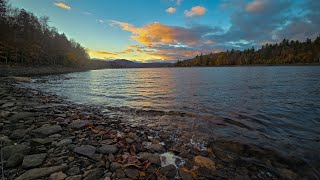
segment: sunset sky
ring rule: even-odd
[[[51,24],[70,38],[74,39],[87,48],[91,58],[112,59],[125,59],[143,61],[176,60],[189,58],[201,53],[217,52],[229,49],[242,49],[254,46],[258,49],[262,44],[278,42],[285,38],[303,40],[316,37],[320,32],[320,0],[314,0],[63,0],[59,1],[51,0],[10,0],[13,7],[24,8],[38,16],[48,16]]]

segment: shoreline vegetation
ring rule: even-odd
[[[233,49],[230,51],[216,53],[212,53],[204,55],[202,54],[195,57],[191,59],[179,61],[174,65],[177,67],[204,66],[226,66],[230,65],[233,66],[268,65],[279,65],[314,64],[320,64],[320,34],[315,40],[307,39],[303,42],[284,39],[280,43],[270,44],[266,44],[262,46],[262,48],[257,50],[253,47],[242,51]]]
[[[318,172],[301,159],[291,156],[286,156],[274,151],[253,145],[218,139],[219,140],[208,139],[204,140],[205,136],[192,133],[180,132],[174,132],[158,126],[146,126],[131,122],[126,116],[115,116],[113,111],[105,111],[101,107],[77,104],[67,101],[58,96],[46,94],[35,90],[23,88],[18,84],[26,79],[14,78],[1,78],[0,90],[1,104],[0,124],[3,159],[4,179],[65,179],[69,180],[84,179],[143,179],[172,179],[176,178],[183,179],[301,179],[305,178],[314,179],[319,178]],[[138,116],[166,116],[158,112],[139,112]],[[175,114],[182,117],[184,115]]]

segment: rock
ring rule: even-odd
[[[282,178],[285,179],[297,179],[297,174],[294,172],[288,169],[282,168],[278,168],[279,173]]]
[[[72,140],[70,139],[64,139],[60,141],[55,145],[59,147],[68,145],[72,143]]]
[[[41,154],[37,154],[25,156],[23,160],[22,167],[26,169],[37,167],[41,165],[42,165],[42,164],[47,156],[46,152]]]
[[[4,160],[8,160],[13,154],[19,154],[26,155],[30,152],[30,148],[25,145],[17,144],[18,145],[13,145],[4,147],[2,151],[3,153],[3,158]]]
[[[32,79],[28,77],[12,77],[13,80],[19,82],[23,82],[28,83],[32,82]]]
[[[71,176],[80,174],[80,168],[78,167],[74,167],[70,168],[67,172],[67,174]]]
[[[58,134],[52,134],[54,135],[50,135],[49,138],[56,139],[58,139],[62,137],[62,135]]]
[[[1,136],[0,138],[0,142],[2,142],[3,147],[9,146],[14,144],[15,143],[11,140],[10,140],[8,136]]]
[[[156,165],[161,165],[160,156],[158,154],[154,154],[146,152],[142,152],[138,154],[140,160],[141,159],[142,161],[146,161],[147,160],[151,162]]]
[[[21,175],[17,178],[14,180],[31,180],[40,178],[49,176],[50,175],[53,173],[66,170],[68,166],[66,165],[60,165],[62,166],[57,166],[42,168],[38,168],[32,169],[28,171],[27,171]]]
[[[115,172],[115,176],[118,178],[125,178],[126,176],[126,175],[122,169],[117,169]]]
[[[35,139],[31,139],[30,144],[30,145],[34,147],[37,146],[46,145],[50,144],[53,140],[54,139],[48,138],[43,139],[41,138],[33,138]]]
[[[9,117],[9,121],[15,122],[19,122],[17,121],[22,120],[26,118],[33,117],[37,116],[37,115],[36,113],[26,112],[20,112],[13,115],[14,116]]]
[[[66,178],[65,180],[81,180],[82,179],[82,175],[77,175],[75,176],[71,176]]]
[[[9,111],[1,111],[0,113],[0,117],[6,118],[7,117],[11,114],[10,113]]]
[[[179,170],[179,174],[182,180],[193,180],[193,178],[190,172],[189,170],[188,172],[188,170],[184,168],[180,168]]]
[[[6,164],[7,169],[8,168],[12,168],[18,166],[22,163],[24,156],[24,155],[17,153],[19,154],[13,154],[8,160]]]
[[[49,176],[49,180],[64,180],[67,176],[67,175],[60,171],[61,172],[54,173]]]
[[[115,154],[118,150],[118,148],[114,145],[102,145],[98,150],[100,153],[105,154]]]
[[[112,162],[110,166],[110,170],[112,171],[116,171],[114,170],[121,168],[122,166],[123,165],[117,162]]]
[[[15,130],[11,133],[10,138],[13,139],[20,139],[24,137],[28,131],[27,129],[18,129],[16,130]]]
[[[96,168],[98,169],[94,169],[83,179],[86,180],[95,180],[99,179],[103,176],[104,172],[104,170],[100,168]]]
[[[172,164],[168,165],[164,167],[163,166],[160,170],[160,173],[170,179],[174,179],[177,173],[177,171],[176,167]]]
[[[104,180],[111,180],[111,178],[109,177],[105,177]]]
[[[76,120],[74,121],[71,123],[70,123],[68,127],[72,129],[79,130],[84,129],[88,124],[89,126],[89,122],[88,121],[80,120]]]
[[[132,179],[137,179],[139,176],[139,170],[130,168],[126,169],[124,171],[127,176]]]
[[[200,167],[204,167],[210,170],[214,171],[216,170],[215,163],[210,159],[206,157],[200,156],[195,156],[194,159],[195,164]]]
[[[62,131],[62,130],[61,126],[57,125],[45,125],[32,131],[32,134],[36,136],[40,135],[41,136],[46,137],[51,135],[56,134]]]
[[[73,151],[78,154],[86,156],[90,158],[94,155],[96,151],[96,147],[89,145],[83,145],[79,147],[76,147]]]
[[[6,103],[1,106],[3,108],[12,107],[16,104],[12,102],[7,102],[9,103]]]
[[[65,118],[68,116],[65,114],[55,114],[56,117]]]
[[[158,144],[152,144],[147,148],[149,149],[153,152],[163,153],[167,150],[162,146],[164,145]]]
[[[81,180],[82,179],[82,175],[77,175],[75,176],[71,176],[66,178],[65,180]]]

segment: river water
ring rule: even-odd
[[[264,66],[262,67],[217,67],[195,68],[154,68],[132,69],[108,69],[54,76],[40,77],[38,83],[32,83],[30,87],[43,91],[63,96],[75,102],[100,106],[139,109],[147,110],[174,111],[193,114],[192,121],[201,123],[200,131],[210,135],[214,138],[222,138],[239,140],[275,149],[285,154],[294,155],[315,162],[320,162],[320,66]]]

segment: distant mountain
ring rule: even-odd
[[[106,62],[104,63],[107,67],[108,66],[111,68],[148,68],[165,67],[173,67],[174,64],[173,63],[159,62],[143,63],[141,62],[128,60],[124,59],[109,60],[93,59],[99,61]]]

